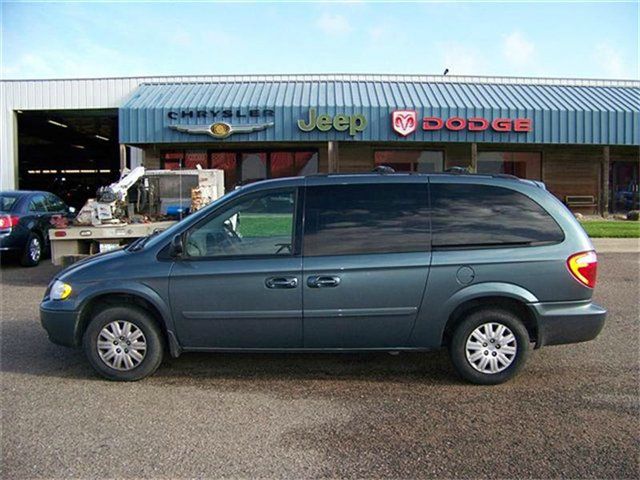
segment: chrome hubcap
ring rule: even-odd
[[[32,261],[38,261],[40,257],[41,253],[41,247],[39,239],[35,238],[33,238],[30,243],[29,246],[29,255]]]
[[[512,364],[517,352],[517,342],[515,337],[509,328],[502,324],[494,322],[483,324],[476,328],[469,336],[466,343],[466,357],[471,366],[476,370],[482,373],[489,374],[499,373],[507,368]]]
[[[147,348],[146,339],[142,331],[135,325],[127,321],[115,321],[108,324],[101,330],[97,340],[97,348],[101,359],[108,366],[114,369],[124,371],[131,370],[140,364],[143,360],[146,354]]]

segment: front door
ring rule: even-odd
[[[179,340],[186,348],[293,348],[302,346],[302,317],[301,258],[296,249],[297,189],[292,188],[263,191],[241,196],[197,224],[184,234],[184,257],[175,262],[170,277],[170,299]]]
[[[406,346],[424,294],[430,264],[427,186],[425,181],[408,180],[405,184],[390,179],[386,182],[380,181],[373,184],[335,185],[311,185],[306,188],[303,274],[304,280],[304,346],[308,348],[389,348]]]

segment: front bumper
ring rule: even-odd
[[[41,323],[52,342],[64,346],[75,347],[79,346],[79,314],[76,310],[60,308],[53,308],[59,305],[52,305],[53,301],[44,301],[40,307],[40,315]],[[59,304],[62,302],[55,302]]]
[[[538,330],[538,336],[536,348],[547,345],[555,345],[588,341],[597,337],[604,325],[606,314],[606,310],[595,303],[582,301],[578,302],[535,303],[530,305],[533,310],[537,320]]]

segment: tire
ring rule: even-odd
[[[20,262],[22,266],[29,267],[37,266],[42,258],[44,248],[43,243],[39,236],[34,233],[30,233],[27,239],[25,246],[21,255]]]
[[[83,336],[83,349],[92,367],[101,375],[109,380],[122,381],[137,381],[154,373],[162,362],[164,351],[164,340],[161,332],[156,322],[148,312],[136,306],[112,306],[99,311],[90,322]],[[129,350],[125,355],[125,349]]]
[[[464,379],[475,384],[490,385],[503,383],[515,376],[525,364],[530,350],[530,339],[526,328],[518,316],[508,311],[499,309],[483,309],[472,312],[456,327],[449,345],[449,352],[451,360],[458,374]]]

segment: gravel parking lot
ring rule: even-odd
[[[308,477],[637,478],[640,474],[640,366],[639,257],[636,253],[602,254],[596,300],[609,308],[608,323],[597,341],[562,347],[551,347],[534,352],[525,370],[511,383],[493,387],[470,386],[457,379],[444,351],[426,354],[290,355],[188,354],[165,363],[154,377],[132,385],[102,381],[92,371],[81,352],[50,344],[38,320],[38,305],[45,287],[57,270],[47,262],[36,269],[24,269],[6,262],[1,269],[2,478],[187,477]]]

